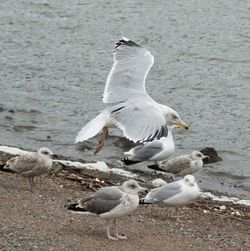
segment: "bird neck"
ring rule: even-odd
[[[161,140],[158,140],[164,144],[167,144],[173,142],[173,136],[171,131],[168,127],[168,133],[167,137],[163,137],[159,139]]]

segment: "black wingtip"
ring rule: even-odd
[[[65,205],[65,209],[66,208],[69,210],[75,210],[75,209],[78,205],[78,203],[72,203],[74,204]]]
[[[139,204],[144,204],[145,202],[144,203],[144,198],[143,198],[139,200]]]
[[[70,204],[65,206],[68,210],[76,212],[86,212],[87,210],[78,206],[80,205],[77,203],[72,203],[74,204]]]
[[[141,46],[129,39],[125,37],[123,37],[116,43],[114,51],[116,51],[120,46],[125,45],[132,46],[141,47]]]
[[[126,165],[132,165],[138,163],[142,162],[141,161],[137,161],[129,160],[128,158],[124,158],[120,160]]]
[[[141,198],[139,201],[139,204],[153,204],[149,202],[147,202],[145,200],[145,198]]]
[[[159,167],[157,164],[152,164],[154,165],[147,165],[148,168],[158,171],[165,171],[160,168]]]

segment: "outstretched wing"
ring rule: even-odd
[[[145,80],[148,73],[154,62],[154,58],[150,52],[144,48],[140,46],[134,42],[126,38],[123,38],[117,42],[114,50],[113,59],[114,63],[112,68],[109,74],[107,79],[103,96],[103,103],[117,103],[128,99],[133,97],[137,97],[141,95],[150,98],[146,92],[145,85]]]
[[[135,102],[126,102],[119,105],[115,107],[115,109],[111,111],[111,117],[116,125],[122,130],[125,137],[132,141],[137,142],[151,141],[155,139],[159,139],[162,137],[167,137],[168,133],[166,122],[160,110],[153,103],[147,102],[143,102],[143,100],[139,100]]]

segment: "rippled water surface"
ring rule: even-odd
[[[73,144],[77,131],[103,108],[101,98],[106,78],[112,64],[112,51],[115,42],[124,35],[147,47],[155,57],[155,63],[147,79],[147,90],[153,98],[178,110],[183,119],[191,125],[192,131],[188,133],[181,131],[175,133],[177,154],[190,152],[194,149],[200,149],[206,146],[213,146],[223,158],[222,162],[206,166],[197,176],[201,182],[202,187],[250,198],[250,110],[250,1],[235,1],[200,1],[196,0],[178,1],[136,1],[132,0],[124,1],[118,0],[114,1],[56,0],[52,1],[40,0],[0,1],[0,88],[0,143],[30,149],[36,149],[41,146],[49,146],[54,152],[85,159],[121,159],[124,148],[121,140],[117,137],[110,137],[105,148],[97,157],[92,155],[97,138],[92,139],[87,145],[90,149],[84,152],[81,147]],[[120,135],[116,130],[112,135]]]

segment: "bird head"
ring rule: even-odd
[[[193,186],[197,185],[195,177],[191,175],[187,175],[183,178],[184,182],[184,183],[188,184],[187,185],[192,187]]]
[[[44,156],[51,157],[53,154],[53,152],[49,149],[45,147],[43,147],[39,149],[38,152],[40,154]]]
[[[121,190],[126,193],[137,195],[140,192],[147,191],[147,189],[142,187],[134,180],[127,180],[129,181],[125,181],[121,186]]]
[[[190,128],[187,123],[184,122],[181,118],[179,114],[173,109],[167,106],[161,105],[162,113],[166,122],[166,124],[172,128],[182,128],[186,130],[189,130]]]
[[[191,158],[194,160],[200,160],[198,159],[204,160],[202,159],[208,158],[209,160],[210,157],[206,155],[205,155],[202,153],[198,151],[193,151],[191,154]]]

